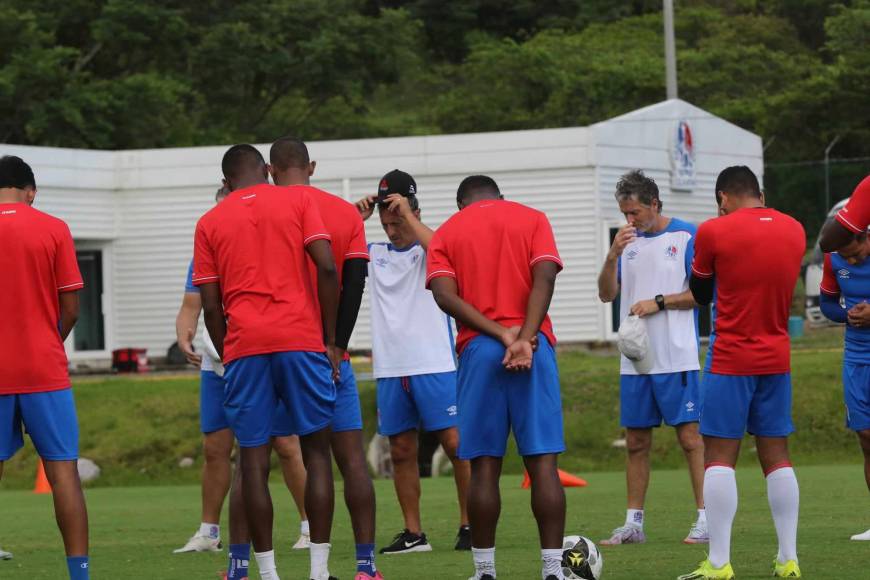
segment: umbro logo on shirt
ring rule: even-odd
[[[375,260],[375,264],[380,267],[385,267],[388,265],[388,261],[386,258],[380,257],[382,258],[378,258]]]
[[[627,254],[627,259],[630,260],[634,260],[638,254],[637,250],[631,249]]]
[[[843,279],[849,279],[850,277],[850,273],[847,269],[843,268],[845,269],[840,269],[838,272],[839,277]]]

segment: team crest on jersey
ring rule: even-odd
[[[666,252],[665,254],[668,259],[676,259],[678,253],[678,249],[676,245],[671,244],[666,248]]]
[[[841,279],[849,279],[850,277],[850,273],[847,269],[843,268],[838,271],[838,274]]]
[[[417,264],[415,263],[419,260],[420,256],[419,254],[416,254],[412,256],[412,263]]]

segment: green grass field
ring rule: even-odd
[[[87,490],[91,517],[93,578],[211,578],[226,562],[217,554],[172,555],[171,550],[182,545],[198,525],[200,453],[197,379],[195,374],[79,379],[74,382],[81,426],[81,452],[101,465],[104,474]],[[870,546],[849,542],[849,536],[870,526],[860,455],[854,435],[844,428],[841,381],[842,329],[825,329],[794,341],[793,358],[795,435],[791,443],[802,492],[802,520],[799,541],[805,578],[869,578]],[[580,533],[599,541],[624,518],[623,450],[611,446],[622,433],[618,423],[618,365],[613,350],[568,350],[559,354],[567,447],[561,465],[588,478],[589,488],[568,490],[569,512],[567,533]],[[648,544],[605,550],[605,578],[634,579],[670,578],[687,571],[705,556],[703,549],[680,544],[694,516],[688,479],[671,429],[658,432],[653,453],[654,472],[647,508]],[[30,444],[6,465],[0,488],[0,546],[15,553],[13,562],[0,562],[0,578],[54,579],[66,577],[61,542],[53,521],[50,498],[29,493],[35,471],[35,455]],[[455,495],[451,478],[424,480],[423,521],[436,552],[379,559],[388,578],[466,578],[472,570],[470,556],[451,551],[457,523]],[[776,543],[760,472],[755,463],[753,444],[747,440],[738,471],[742,497],[734,533],[733,560],[739,579],[768,577]],[[537,535],[528,505],[528,491],[519,489],[520,462],[514,453],[507,458],[503,490],[504,507],[497,556],[500,578],[539,578]],[[306,578],[307,554],[289,551],[298,526],[289,496],[274,475],[279,570],[285,578]],[[333,573],[342,578],[352,577],[353,559],[349,522],[339,498],[334,537]],[[383,546],[402,524],[391,481],[376,481],[379,504],[378,543]],[[359,383],[368,437],[373,432],[375,409],[374,384]],[[195,458],[194,468],[182,469],[177,464],[182,456]]]
[[[198,522],[198,487],[186,486],[101,488],[88,490],[92,535],[92,574],[94,579],[209,579],[226,564],[222,554],[171,554],[192,533]],[[850,535],[870,526],[870,516],[866,511],[867,495],[859,465],[798,467],[802,501],[799,547],[804,577],[819,579],[867,579],[870,545],[848,541]],[[604,549],[606,580],[675,578],[704,557],[704,548],[680,544],[694,516],[688,479],[683,470],[654,471],[647,509],[648,544]],[[14,560],[0,563],[0,578],[54,580],[66,577],[60,537],[54,526],[50,498],[21,491],[3,492],[0,545],[16,554]],[[419,578],[467,578],[472,570],[471,555],[451,550],[456,527],[455,492],[449,477],[423,481],[423,523],[435,549],[432,553],[380,557],[378,563],[388,580]],[[738,470],[741,502],[734,529],[733,564],[740,580],[769,578],[776,543],[760,470],[748,467]],[[503,481],[503,507],[497,552],[498,577],[508,580],[540,578],[536,531],[529,507],[529,492],[519,488],[519,476],[506,476]],[[582,533],[597,541],[623,518],[623,474],[615,472],[585,474],[590,487],[568,489],[568,533]],[[282,579],[307,579],[308,553],[289,550],[299,526],[287,490],[275,485],[277,558]],[[354,568],[352,540],[346,509],[337,504],[330,571],[343,580],[351,579]],[[401,522],[390,481],[377,481],[379,545],[385,544]]]

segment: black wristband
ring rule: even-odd
[[[665,300],[663,295],[660,294],[655,296],[655,301],[659,309],[659,311],[664,311],[665,309]]]

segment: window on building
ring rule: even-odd
[[[104,316],[102,303],[103,293],[103,268],[102,251],[98,250],[77,251],[77,259],[84,283],[84,289],[79,292],[80,304],[79,318],[74,328],[73,335],[73,342],[75,351],[100,351],[105,349],[105,339]]]

